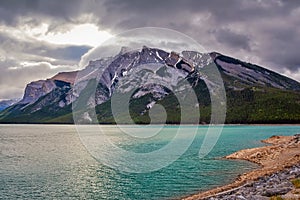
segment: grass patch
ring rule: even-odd
[[[285,200],[280,196],[273,196],[269,198],[271,199],[269,200]]]
[[[296,189],[300,188],[300,179],[295,179],[291,181],[295,188],[298,188]]]

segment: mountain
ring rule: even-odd
[[[74,84],[74,82],[76,78],[78,71],[72,71],[70,72],[61,72],[50,78],[50,80],[56,80],[66,82],[72,84]]]
[[[17,98],[14,99],[2,100],[0,102],[0,111],[1,111],[14,104],[18,102],[19,101],[21,100]]]
[[[195,92],[198,102],[192,102],[193,108],[199,110],[201,116],[198,123],[209,123],[211,119],[211,101],[210,97],[212,88],[217,88],[219,84],[212,69],[215,65],[224,83],[227,100],[227,106],[226,123],[300,123],[300,83],[294,80],[262,67],[241,61],[237,59],[215,52],[207,54],[191,51],[184,51],[180,53],[172,52],[167,52],[161,49],[151,48],[144,46],[141,50],[129,51],[122,49],[120,53],[112,57],[103,58],[89,63],[83,70],[71,72],[62,72],[49,79],[32,82],[27,85],[22,100],[0,112],[0,122],[5,123],[73,123],[73,117],[72,110],[79,114],[79,123],[99,123],[91,118],[94,113],[100,123],[116,123],[111,108],[114,94],[124,95],[130,94],[129,102],[129,113],[135,123],[150,123],[150,110],[156,103],[165,107],[167,118],[167,123],[180,123],[180,100],[177,95],[185,92],[188,87],[182,83],[188,82]],[[120,119],[125,119],[126,109],[118,113]],[[95,107],[96,113],[88,111]],[[184,101],[189,102],[188,97]],[[183,123],[191,123],[187,120]],[[87,108],[87,112],[82,110]]]

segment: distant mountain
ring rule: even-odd
[[[0,102],[0,111],[1,111],[14,104],[18,102],[19,101],[21,100],[17,98],[14,99],[2,100]]]
[[[300,83],[265,68],[238,60],[215,52],[207,54],[191,51],[184,51],[180,53],[170,52],[154,48],[144,47],[139,51],[121,52],[115,56],[92,61],[82,71],[66,72],[60,73],[49,79],[32,82],[27,85],[22,100],[0,112],[0,122],[5,123],[73,123],[72,104],[76,106],[83,103],[83,107],[96,108],[96,114],[100,123],[115,123],[111,108],[111,97],[116,92],[124,93],[136,89],[129,101],[130,115],[136,123],[150,123],[149,111],[154,104],[160,104],[164,106],[167,112],[167,123],[180,123],[180,106],[175,94],[170,89],[158,84],[161,79],[174,85],[179,85],[184,80],[189,82],[193,87],[199,102],[194,106],[202,113],[198,123],[210,123],[211,105],[210,95],[207,83],[216,84],[213,80],[208,80],[205,74],[215,64],[224,82],[227,99],[227,110],[226,123],[300,123]],[[96,123],[86,113],[82,113],[82,123]],[[153,83],[147,82],[150,73],[155,74]],[[127,81],[128,74],[132,76],[134,81]],[[137,90],[136,85],[141,85]],[[95,90],[90,91],[96,85]],[[141,71],[141,66],[145,67]]]

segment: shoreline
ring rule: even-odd
[[[228,194],[238,190],[250,184],[252,184],[260,178],[270,176],[276,173],[282,172],[300,164],[300,134],[297,134],[293,136],[273,136],[269,138],[261,141],[264,143],[271,145],[266,146],[248,149],[241,150],[229,155],[224,157],[225,159],[238,160],[245,160],[258,164],[260,168],[251,171],[238,176],[235,181],[229,184],[222,186],[187,197],[181,199],[184,200],[197,200],[213,198],[217,196]]]
[[[198,126],[203,127],[216,126],[220,127],[241,126],[300,126],[300,124],[290,123],[292,124],[150,124],[151,127],[151,125],[155,126],[159,125],[160,126]],[[83,124],[65,123],[1,123],[0,121],[0,125],[99,125],[103,126],[122,125],[120,126],[142,125],[149,126],[149,124],[110,124],[106,123],[102,124]]]

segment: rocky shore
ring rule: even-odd
[[[203,198],[209,200],[217,200],[221,199],[228,200],[269,200],[273,198],[276,200],[276,198],[280,199],[280,198],[284,199],[295,200],[300,200],[300,189],[295,187],[292,182],[294,180],[298,180],[300,177],[300,164],[295,166],[294,166],[285,170],[278,172],[268,176],[261,177],[257,180],[249,183],[247,183],[242,186],[211,197]]]
[[[271,145],[262,147],[242,150],[225,157],[227,159],[241,159],[253,162],[259,164],[261,168],[239,176],[236,181],[228,185],[213,189],[184,199],[187,200],[198,200],[202,199],[209,200],[217,200],[221,199],[228,200],[282,200],[280,199],[289,200],[300,200],[300,134],[292,136],[272,136],[271,138],[261,141]]]

